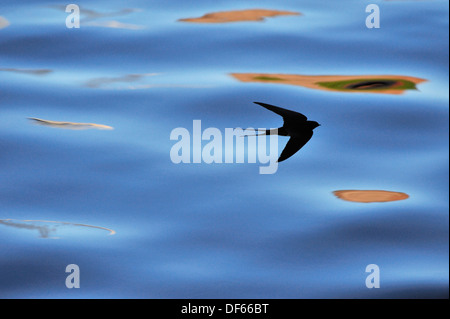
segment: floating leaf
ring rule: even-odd
[[[323,75],[314,76],[306,75],[284,74],[250,73],[230,73],[234,78],[242,82],[272,83],[277,84],[283,84],[299,86],[326,91],[345,92],[352,93],[371,93],[394,94],[402,94],[406,90],[412,90],[416,89],[416,85],[427,80],[410,76],[382,75],[337,76]]]
[[[334,195],[343,200],[354,202],[368,203],[375,202],[386,202],[402,200],[409,198],[409,195],[399,192],[388,191],[382,190],[341,190],[337,191],[333,191]]]
[[[361,79],[356,79],[343,81],[325,82],[317,82],[318,85],[334,90],[345,91],[349,90],[350,91],[362,91],[387,90],[391,89],[400,90],[407,90],[416,89],[416,85],[414,82],[402,79],[386,79],[372,78],[374,79],[366,78]]]
[[[248,9],[246,10],[225,11],[219,12],[209,13],[197,18],[193,18],[179,19],[178,21],[186,22],[203,23],[223,23],[245,21],[263,21],[267,17],[273,17],[283,15],[301,15],[301,13],[288,11],[284,11],[264,9]]]

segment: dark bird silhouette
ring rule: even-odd
[[[281,154],[277,162],[281,162],[292,156],[306,144],[310,140],[313,135],[313,129],[321,125],[315,121],[308,121],[307,117],[300,113],[275,106],[259,102],[253,102],[283,117],[283,126],[277,129],[267,130],[263,132],[256,135],[265,135],[276,134],[282,136],[290,136],[289,140]]]

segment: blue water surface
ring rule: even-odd
[[[67,29],[65,3],[58,1],[0,1],[0,105],[0,298],[448,298],[449,268],[449,180],[448,1],[275,0],[156,1],[76,0],[83,13],[80,28]],[[176,141],[170,140],[171,131],[179,126],[193,131],[193,120],[201,120],[202,128],[277,127],[282,125],[282,118],[251,102],[266,102],[300,112],[321,123],[310,142],[291,158],[279,164],[276,174],[259,175],[259,163],[173,164],[169,153]],[[427,80],[402,94],[336,92],[292,85],[238,81],[230,73],[256,73],[312,75],[384,75],[407,76]],[[294,11],[303,15],[278,16],[259,21],[209,24],[182,22],[177,19],[200,17],[205,13],[256,8]],[[337,190],[387,190],[409,194],[409,199],[383,203],[360,203],[341,200],[332,194]],[[109,125],[114,130],[71,130],[35,125],[29,118]],[[381,28],[367,29],[365,7],[372,2],[380,6]],[[67,264],[78,264],[81,274],[80,289],[66,289]],[[368,289],[365,283],[369,263],[380,267],[380,288]],[[47,235],[36,221],[53,221],[102,227],[116,231],[47,222]],[[280,151],[289,138],[279,137]]]

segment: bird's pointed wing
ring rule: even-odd
[[[304,115],[300,113],[279,107],[264,103],[260,102],[254,102],[254,103],[264,107],[269,110],[283,117],[284,120],[307,121],[307,117]]]
[[[281,162],[285,160],[293,155],[305,145],[311,138],[313,134],[313,133],[312,129],[310,132],[305,132],[305,134],[301,136],[299,136],[291,137],[281,154],[277,162]]]

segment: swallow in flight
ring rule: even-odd
[[[277,162],[281,162],[292,156],[306,144],[310,140],[313,135],[313,129],[321,125],[315,121],[308,121],[307,117],[300,113],[264,103],[258,102],[253,102],[255,103],[281,116],[282,116],[284,122],[282,127],[277,129],[267,130],[264,132],[259,133],[256,135],[269,135],[271,134],[283,136],[291,136],[280,156]]]

